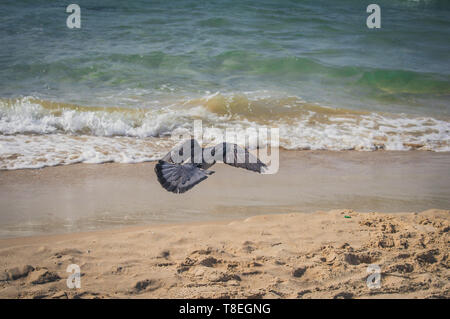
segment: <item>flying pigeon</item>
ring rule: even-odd
[[[240,147],[237,144],[224,142],[211,147],[202,148],[194,138],[186,141],[182,144],[173,148],[169,153],[159,160],[155,167],[155,171],[159,182],[165,190],[175,193],[184,193],[213,174],[215,171],[207,170],[219,160],[226,164],[260,173],[264,172],[267,166],[245,148]]]

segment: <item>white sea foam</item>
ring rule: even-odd
[[[8,136],[0,135],[0,169],[42,168],[48,166],[63,165],[79,163],[103,163],[107,162],[128,163],[134,163],[155,160],[165,154],[165,150],[175,145],[171,140],[148,138],[143,139],[128,137],[73,136],[61,134],[41,135],[29,135],[17,134],[19,135]]]
[[[227,111],[233,109],[226,105],[226,112],[218,111],[206,104],[218,96],[212,93],[202,100],[169,105],[158,109],[140,110],[115,109],[111,110],[65,106],[45,106],[42,101],[25,98],[14,101],[0,101],[0,169],[40,168],[39,167],[77,163],[101,163],[105,162],[134,163],[158,159],[176,143],[166,136],[192,133],[194,120],[203,120],[204,143],[221,143],[225,128],[232,128],[242,135],[237,142],[241,144],[245,143],[244,135],[248,127],[278,127],[280,131],[280,146],[286,149],[341,150],[350,149],[368,151],[379,149],[392,150],[408,150],[415,149],[435,151],[450,151],[450,123],[445,120],[428,117],[417,117],[372,113],[329,112],[321,107],[316,110],[310,107],[303,109],[297,105],[282,101],[277,103],[290,106],[288,116],[278,116],[271,118],[271,110],[266,113],[259,111],[255,117],[248,111],[256,107],[250,99],[243,112],[234,114]],[[259,141],[262,145],[267,141]],[[294,112],[298,108],[298,114]]]

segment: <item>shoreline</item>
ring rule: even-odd
[[[405,150],[387,150],[382,148],[370,150],[346,149],[341,150],[319,149],[290,149],[279,146],[279,153],[289,158],[291,156],[286,154],[305,153],[329,154],[356,153],[371,154],[375,153],[380,154],[408,154],[413,153],[426,154],[430,153],[433,154],[450,155],[450,151],[437,151],[420,149],[420,145],[411,143],[406,145],[412,148],[411,149]],[[148,163],[154,163],[158,162],[159,158],[157,159],[152,159],[135,162],[116,162],[113,160],[102,162],[98,162],[89,163],[85,162],[63,163],[38,167],[15,168],[9,169],[4,168],[0,169],[0,173],[5,172],[37,171],[61,167],[108,165],[140,165]],[[167,153],[165,150],[161,157]],[[250,153],[254,153],[253,149]]]

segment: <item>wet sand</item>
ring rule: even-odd
[[[418,151],[400,152],[372,152],[286,151],[280,153],[280,169],[276,175],[261,175],[221,164],[214,165],[215,174],[185,194],[177,195],[165,191],[158,183],[153,170],[154,163],[128,164],[81,164],[32,170],[0,171],[0,238],[99,230],[130,226],[217,220],[229,220],[264,214],[277,214],[346,208],[362,212],[380,211],[385,212],[411,211],[418,212],[432,208],[448,209],[450,205],[450,154]]]

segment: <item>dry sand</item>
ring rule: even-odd
[[[327,212],[255,216],[244,220],[148,226],[96,232],[0,240],[0,297],[9,298],[247,298],[442,298],[450,298],[449,265],[449,211],[431,210],[420,213],[359,213],[348,210],[335,210]],[[81,266],[81,289],[70,289],[66,287],[67,268],[71,263]],[[368,264],[378,264],[381,270],[381,288],[369,289],[366,284]]]

